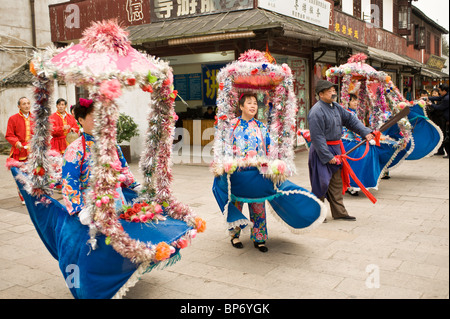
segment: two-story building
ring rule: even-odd
[[[408,88],[413,96],[423,87],[429,88],[449,77],[440,72],[443,66],[441,55],[441,36],[449,32],[412,5],[411,0],[153,0],[72,0],[66,2],[49,5],[51,41],[58,46],[77,41],[81,38],[83,30],[93,21],[115,18],[126,28],[133,46],[148,53],[169,61],[174,71],[176,88],[183,100],[176,100],[176,111],[181,119],[190,120],[200,119],[207,106],[214,106],[218,86],[214,77],[220,69],[248,49],[269,50],[280,63],[288,63],[293,71],[295,79],[295,90],[299,101],[298,128],[307,127],[306,118],[310,107],[315,101],[314,87],[318,79],[324,77],[328,67],[345,63],[350,55],[361,52],[369,56],[368,64],[387,72],[401,90]],[[139,94],[125,95],[124,111],[131,114],[136,111],[134,106],[147,104]],[[87,94],[78,88],[71,88],[67,94],[71,105],[77,97]],[[135,116],[141,130],[145,128],[145,113]],[[140,154],[140,148],[136,146],[134,155]],[[199,139],[211,140],[211,136]]]
[[[374,67],[388,72],[401,91],[410,98],[417,98],[421,89],[429,90],[441,82],[448,81],[448,74],[441,72],[444,67],[445,60],[442,56],[442,34],[448,34],[447,30],[428,17],[409,0],[335,0],[334,24],[333,28],[336,33],[345,34],[345,29],[349,38],[354,31],[358,31],[358,40],[368,46],[369,52],[369,63]]]

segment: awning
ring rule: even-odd
[[[427,77],[434,79],[440,79],[449,78],[449,74],[447,74],[438,70],[432,69],[425,66],[421,69],[421,70],[420,74]]]
[[[369,57],[373,59],[386,64],[390,64],[406,66],[412,67],[418,69],[422,68],[424,65],[421,63],[412,59],[398,55],[397,54],[372,47],[368,47]]]
[[[133,45],[140,45],[144,43],[148,43],[165,42],[164,45],[173,45],[185,43],[196,43],[208,41],[220,41],[235,38],[249,38],[254,37],[253,31],[278,28],[283,31],[285,36],[312,41],[318,44],[341,47],[350,47],[362,52],[367,52],[367,46],[318,26],[313,25],[306,22],[272,12],[257,8],[257,9],[221,13],[212,15],[207,15],[134,26],[128,27],[129,37]]]

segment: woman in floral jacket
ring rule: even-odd
[[[235,120],[231,134],[231,138],[233,142],[233,155],[240,158],[247,158],[255,156],[265,156],[268,154],[270,145],[270,138],[265,125],[254,118],[258,110],[258,106],[257,99],[255,94],[241,94],[239,100],[239,105],[242,115]],[[254,243],[255,248],[257,248],[262,252],[267,252],[268,248],[264,245],[267,237],[265,201],[261,203],[248,203],[251,223],[253,223],[253,227],[251,231],[251,239]],[[244,248],[239,239],[241,229],[237,226],[232,233],[231,244],[236,248]],[[234,204],[241,212],[243,207],[243,202],[236,201]]]
[[[74,114],[76,119],[83,128],[83,132],[80,137],[68,146],[65,152],[63,159],[62,176],[63,183],[62,191],[64,204],[71,215],[81,212],[85,206],[86,201],[86,197],[90,189],[90,175],[92,167],[92,161],[91,154],[95,141],[92,132],[95,124],[93,115],[94,107],[92,100],[81,99],[74,107]],[[126,186],[132,188],[136,187],[137,185],[119,146],[117,146],[117,157],[114,163],[111,164],[121,173],[119,180]],[[116,209],[121,208],[125,203],[125,199],[120,186],[117,185],[115,197]]]

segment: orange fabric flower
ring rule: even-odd
[[[166,259],[170,257],[170,247],[167,243],[163,242],[160,242],[156,247],[156,252],[155,256],[156,260],[161,261]]]
[[[196,217],[195,219],[197,232],[204,232],[206,229],[206,222],[202,219],[200,217]]]

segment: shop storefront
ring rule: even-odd
[[[209,134],[213,121],[206,119],[208,107],[215,107],[218,85],[215,80],[216,73],[228,63],[238,58],[240,54],[249,49],[269,50],[279,64],[285,63],[289,65],[294,75],[294,87],[298,100],[297,129],[308,128],[307,115],[314,100],[314,80],[313,76],[315,51],[327,49],[328,55],[336,57],[336,50],[349,47],[349,41],[337,36],[324,27],[308,23],[293,16],[282,16],[266,10],[255,8],[238,10],[210,15],[192,15],[181,19],[172,15],[166,19],[161,14],[156,22],[149,24],[129,27],[130,37],[134,46],[169,61],[174,70],[175,86],[181,98],[176,101],[176,110],[181,122],[176,124],[189,131],[191,145],[199,144],[204,146],[214,137]],[[331,9],[321,7],[319,13],[329,18]],[[259,119],[264,120],[262,108],[258,114]],[[201,140],[193,138],[194,135],[201,136]],[[175,0],[172,5],[177,8]]]

